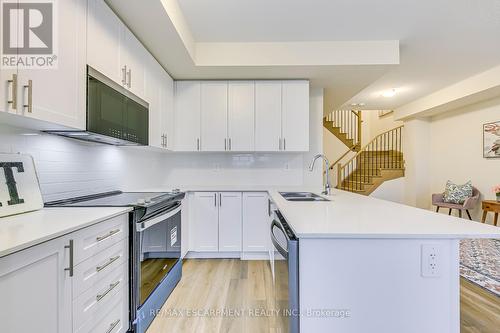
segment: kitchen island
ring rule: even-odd
[[[328,201],[320,202],[298,202],[286,201],[277,191],[270,191],[270,197],[299,240],[299,286],[300,332],[340,332],[345,333],[370,332],[399,333],[403,332],[456,333],[460,332],[459,277],[459,240],[467,238],[500,238],[500,229],[486,225],[407,206],[347,192],[334,190]]]

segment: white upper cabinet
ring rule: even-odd
[[[88,36],[87,41],[88,47],[87,56],[89,65],[117,83],[128,89],[134,94],[141,98],[145,98],[145,87],[146,65],[149,53],[133,34],[114,13],[103,0],[89,0],[88,5],[88,16],[87,20],[88,30]]]
[[[200,112],[201,100],[200,82],[194,81],[176,81],[175,86],[175,116],[174,114],[175,122],[175,135],[174,142],[176,151],[197,151],[201,149],[200,134],[201,117]]]
[[[57,27],[58,31],[54,35],[57,40],[57,46],[54,50],[57,57],[57,64],[55,68],[39,69],[29,69],[18,67],[17,90],[17,114],[77,129],[84,129],[86,125],[86,72],[85,68],[86,60],[86,43],[81,41],[86,41],[86,0],[67,0],[58,3],[58,10],[54,13],[57,17],[58,22]]]
[[[148,69],[146,79],[147,84],[146,86],[145,97],[149,105],[149,145],[155,147],[164,148],[164,130],[162,122],[161,95],[161,87],[159,74],[157,71],[157,66],[159,67],[155,59],[149,55],[147,65]]]
[[[254,81],[230,81],[228,85],[228,150],[233,151],[255,151],[255,85]]]
[[[277,151],[281,150],[281,109],[282,95],[281,90],[282,88],[281,81],[256,81],[255,86],[255,151]]]
[[[174,119],[173,110],[173,81],[167,73],[163,69],[153,56],[148,55],[148,61],[146,64],[145,83],[146,81],[145,97],[149,105],[149,145],[155,147],[165,149],[173,149],[173,123]]]
[[[240,252],[242,248],[242,192],[221,192],[219,195],[219,252]]]
[[[164,148],[170,150],[174,150],[174,82],[172,78],[161,68],[160,75],[160,87],[161,85],[160,94],[161,116],[161,121],[164,134]]]
[[[292,81],[282,81],[282,150],[287,151],[309,151],[309,82],[304,80],[294,80]]]
[[[124,66],[121,66],[120,47],[120,43],[124,29],[123,24],[120,20],[103,0],[88,0],[87,33],[87,63],[92,67],[112,80],[122,85],[125,85],[125,77],[126,71]]]
[[[131,92],[144,99],[145,81],[145,65],[146,59],[150,56],[148,52],[132,33],[124,25],[124,30],[120,53],[122,65],[126,67],[125,78],[126,86]]]
[[[227,129],[227,81],[203,81],[201,84],[201,151],[226,151],[228,146]]]
[[[175,97],[176,109],[175,114],[176,118],[175,125],[176,145],[175,150],[182,151],[233,151],[237,152],[254,151],[272,152],[277,151],[309,151],[309,82],[305,80],[287,81],[178,81]],[[195,140],[197,145],[192,146]]]

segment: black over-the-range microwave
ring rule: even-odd
[[[82,140],[114,145],[148,145],[149,114],[149,107],[148,103],[136,96],[124,87],[118,84],[91,67],[87,65],[86,130],[61,130],[45,131],[50,133]]]

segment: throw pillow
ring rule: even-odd
[[[458,185],[448,180],[444,194],[444,202],[449,203],[460,204],[464,204],[465,200],[471,197],[473,193],[473,189],[471,181],[470,181],[463,185]]]

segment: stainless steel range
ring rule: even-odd
[[[181,248],[181,202],[185,195],[181,192],[155,192],[151,193],[116,191],[44,203],[46,207],[134,207],[129,219],[130,263],[130,332],[144,333],[180,279],[182,273]]]

